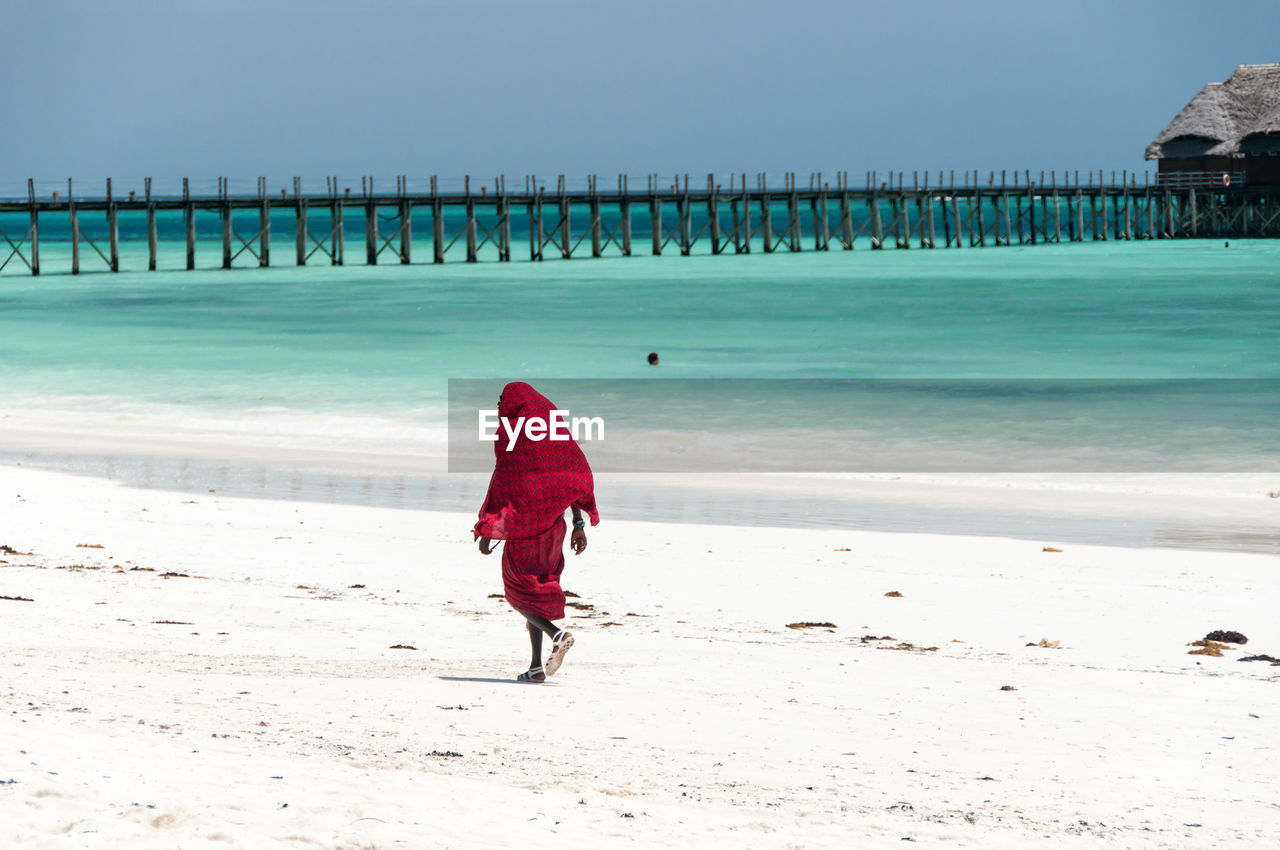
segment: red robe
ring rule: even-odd
[[[495,469],[474,530],[474,536],[507,541],[502,551],[502,570],[506,599],[517,610],[530,612],[552,620],[563,618],[565,597],[559,579],[564,566],[565,510],[574,504],[587,513],[593,526],[599,522],[592,472],[579,446],[572,440],[528,440],[522,432],[511,451],[507,451],[508,436],[501,424],[495,444]],[[555,405],[527,384],[516,382],[505,386],[498,407],[500,421],[504,419],[514,427],[518,417],[538,418],[548,422]]]

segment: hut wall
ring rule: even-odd
[[[1245,164],[1246,184],[1250,186],[1280,186],[1280,156],[1270,155],[1256,155],[1245,158]]]
[[[1163,158],[1158,160],[1158,174],[1171,173],[1200,172],[1215,171],[1231,171],[1238,170],[1240,166],[1240,161],[1231,157],[1217,156],[1209,157],[1179,157]]]

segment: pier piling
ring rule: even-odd
[[[183,177],[183,202],[186,245],[186,270],[195,270],[195,208],[190,196],[189,187],[189,178]]]
[[[443,205],[438,192],[437,176],[432,176],[430,179],[432,202],[433,230],[433,263],[441,265],[444,261],[445,248],[444,237],[444,220]],[[540,248],[537,255],[531,259],[541,259]]]
[[[259,211],[259,221],[260,225],[258,238],[259,242],[259,267],[270,267],[270,238],[271,228],[270,207],[271,201],[264,193],[261,198],[261,205]],[[265,189],[265,177],[263,181]]]
[[[573,249],[571,245],[571,213],[570,204],[565,189],[565,175],[559,175],[557,185],[557,202],[559,218],[558,226],[560,237],[560,250],[562,258],[571,259]]]
[[[113,195],[111,178],[107,178],[106,188],[107,200],[107,213],[109,238],[109,257],[108,264],[110,269],[113,273],[119,271],[119,245],[118,210]]]
[[[233,233],[233,210],[228,200],[224,199],[221,211],[222,237],[222,269],[227,270],[232,269],[233,253],[232,237]]]
[[[476,215],[476,200],[468,194],[465,210],[466,215],[465,226],[465,239],[466,261],[471,263],[478,262],[477,222]]]
[[[412,203],[405,197],[400,202],[399,209],[400,227],[399,231],[400,237],[400,245],[399,252],[401,265],[411,265],[412,227]],[[500,259],[509,259],[509,256],[502,255]],[[505,204],[505,196],[500,203]]]
[[[662,215],[663,200],[657,196],[656,185],[652,185],[650,192],[650,211],[652,242],[652,255],[661,256],[664,241],[664,229]]]
[[[152,199],[151,187],[152,181],[151,177],[146,177],[144,182],[148,241],[148,271],[155,271],[157,267],[157,246],[158,240],[155,203]]]
[[[630,201],[626,194],[627,190],[624,176],[622,190],[623,194],[619,208],[622,243],[621,248],[623,255],[628,257],[632,256],[632,226]]]
[[[308,228],[308,202],[301,194],[300,177],[296,176],[293,179],[294,194],[296,202],[295,213],[295,234],[296,266],[305,266],[308,258],[307,248]]]
[[[28,201],[30,208],[30,226],[28,231],[31,242],[31,259],[29,264],[32,276],[38,276],[40,272],[40,256],[39,211],[35,201],[34,181],[28,178]]]
[[[367,265],[376,265],[378,260],[378,248],[379,230],[377,218],[377,204],[372,198],[364,178],[362,176],[362,193],[365,197],[365,223],[366,261]]]
[[[722,252],[723,244],[721,225],[719,214],[719,186],[714,184],[714,175],[708,174],[708,190],[707,207],[708,225],[710,229],[711,246],[713,255],[718,255]]]

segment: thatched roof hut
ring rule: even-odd
[[[1241,138],[1240,145],[1241,152],[1247,154],[1273,154],[1280,153],[1280,101],[1252,125],[1248,133]]]
[[[1253,178],[1280,174],[1280,163],[1267,163],[1252,167],[1245,161],[1257,156],[1272,156],[1280,153],[1280,64],[1240,65],[1224,83],[1210,83],[1201,89],[1146,148],[1145,158],[1160,160],[1160,172],[1249,170],[1251,183],[1257,181]]]
[[[1231,155],[1237,151],[1241,127],[1251,125],[1258,117],[1250,111],[1221,83],[1210,83],[1198,92],[1146,149],[1146,159]]]

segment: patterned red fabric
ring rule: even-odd
[[[559,581],[565,564],[563,544],[568,526],[561,516],[541,535],[534,538],[509,539],[503,547],[501,562],[505,598],[516,610],[531,612],[552,621],[565,617],[566,598]]]
[[[563,516],[567,508],[574,504],[587,513],[593,526],[599,522],[592,472],[580,448],[572,441],[530,440],[520,436],[511,452],[507,450],[506,431],[499,426],[499,439],[495,444],[496,463],[485,501],[473,530],[475,537],[507,540],[502,553],[502,572],[506,599],[514,608],[554,620],[564,618],[565,596],[558,580],[564,567],[563,544],[567,529]],[[519,417],[536,417],[547,421],[555,405],[527,384],[516,382],[505,386],[499,404],[499,416],[514,425]]]
[[[593,475],[582,451],[572,439],[563,441],[518,439],[512,451],[507,451],[506,433],[500,426],[499,439],[495,443],[495,466],[485,501],[474,529],[475,537],[510,540],[539,537],[573,504],[588,514],[593,527],[600,520],[595,504]],[[499,404],[499,417],[514,424],[519,417],[537,417],[547,422],[555,405],[526,383],[516,382],[505,386]]]

